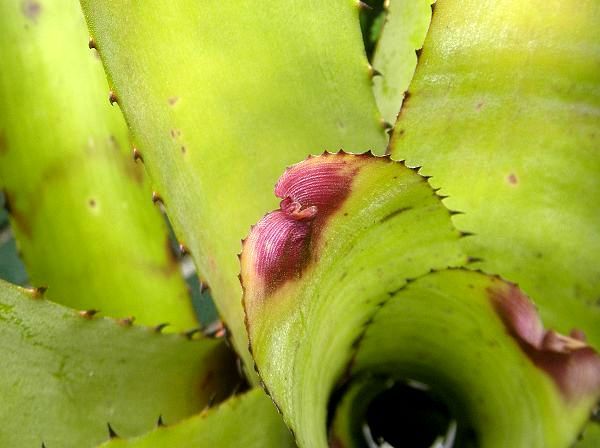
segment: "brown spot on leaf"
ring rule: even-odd
[[[510,173],[507,177],[507,179],[508,183],[512,185],[516,185],[518,183],[518,179],[516,175],[514,173]]]
[[[88,203],[91,208],[95,208],[96,207],[96,203],[95,198],[94,200],[93,198],[89,200]]]
[[[478,112],[479,111],[484,107],[485,103],[483,101],[479,101],[476,105],[475,108]]]
[[[173,107],[179,101],[179,97],[177,96],[172,96],[168,98],[168,104]]]
[[[569,336],[562,335],[552,330],[545,330],[533,304],[515,285],[503,283],[487,290],[494,308],[503,322],[508,332],[516,341],[522,350],[533,363],[551,377],[567,400],[576,400],[584,396],[597,396],[600,392],[600,356],[590,347],[586,344],[584,334],[579,330],[573,330]]]
[[[41,13],[42,8],[40,3],[35,0],[24,0],[21,5],[22,12],[27,18],[35,23]]]

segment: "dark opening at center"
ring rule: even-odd
[[[417,387],[404,383],[397,383],[373,399],[367,409],[365,425],[365,436],[368,446],[383,446],[419,448],[430,448],[436,440],[446,439],[452,420],[452,416],[447,406],[424,387]]]

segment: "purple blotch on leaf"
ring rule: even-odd
[[[21,5],[22,11],[25,16],[30,20],[35,22],[40,14],[42,9],[41,5],[38,1],[32,0],[24,0]]]
[[[287,169],[278,182],[275,188],[275,193],[281,200],[279,209],[266,215],[253,229],[246,242],[245,249],[250,246],[253,254],[255,273],[262,282],[266,293],[271,293],[287,281],[291,279],[299,278],[313,255],[315,244],[328,219],[343,203],[350,192],[353,178],[366,159],[342,153],[334,154],[327,153],[320,157],[310,158]]]
[[[509,332],[529,359],[539,368],[545,371],[553,380],[559,388],[566,399],[575,400],[584,396],[600,396],[600,356],[586,343],[584,333],[579,330],[573,330],[568,337],[553,330],[545,330],[536,309],[527,296],[521,292],[519,288],[514,285],[503,286],[489,289],[493,306]]]

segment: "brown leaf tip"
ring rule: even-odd
[[[135,320],[135,317],[133,316],[129,316],[131,317],[127,317],[120,319],[118,319],[117,322],[119,325],[127,327],[132,326]]]
[[[161,333],[163,330],[165,328],[171,324],[167,323],[162,323],[157,325],[156,325],[153,330],[157,333]]]
[[[88,319],[92,319],[99,311],[94,309],[89,309],[91,310],[84,310],[79,312],[79,315],[84,318]]]
[[[118,100],[117,96],[115,92],[111,90],[109,93],[109,101],[111,105],[118,102]]]
[[[29,289],[30,292],[33,298],[38,299],[43,298],[48,288],[47,286],[37,286],[39,287],[34,287]]]
[[[204,328],[203,333],[206,337],[215,338],[222,338],[226,336],[227,330],[225,326],[221,320],[216,321],[211,323]]]
[[[152,193],[152,200],[153,204],[163,204],[164,202],[162,198],[159,193],[158,193],[154,191]]]
[[[138,160],[142,162],[143,164],[144,160],[143,157],[139,150],[138,149],[134,147],[133,150],[133,158],[134,162],[138,161]]]
[[[600,356],[586,342],[584,333],[579,330],[572,330],[568,337],[553,330],[545,330],[536,309],[527,296],[516,286],[512,284],[503,283],[488,290],[494,308],[504,324],[508,332],[517,342],[522,350],[533,363],[548,374],[559,388],[566,399],[575,400],[584,396],[592,396],[596,397],[600,395]]]
[[[114,439],[119,437],[118,435],[109,423],[107,423],[107,427],[109,436],[109,439]]]

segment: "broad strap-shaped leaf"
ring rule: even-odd
[[[572,445],[600,395],[600,357],[577,336],[567,337],[543,328],[532,303],[516,286],[482,273],[465,270],[449,270],[430,274],[411,282],[394,296],[378,313],[361,341],[353,364],[352,375],[376,374],[399,380],[409,378],[425,383],[445,399],[458,421],[456,446],[499,447],[567,447]]]
[[[0,186],[4,191],[14,232],[32,284],[47,287],[49,298],[78,309],[100,309],[104,314],[116,317],[134,316],[138,322],[151,325],[167,322],[175,329],[187,329],[198,326],[185,284],[169,245],[167,229],[159,212],[151,203],[151,191],[144,179],[143,167],[131,159],[126,125],[118,109],[110,107],[106,79],[99,59],[87,46],[88,35],[83,15],[77,1],[4,0],[0,5],[0,49],[3,65],[0,75]]]
[[[465,213],[452,218],[458,229],[476,234],[462,243],[469,256],[482,259],[476,266],[518,283],[540,307],[540,311],[547,325],[565,332],[574,327],[583,328],[593,346],[600,347],[600,264],[597,259],[600,252],[600,159],[598,134],[600,102],[600,52],[597,47],[600,37],[600,3],[594,0],[576,2],[564,1],[475,0],[463,1],[439,0],[414,78],[394,131],[391,152],[393,158],[404,159],[409,166],[423,166],[421,172],[432,176],[431,183],[449,197],[443,202],[451,208]]]
[[[399,163],[370,155],[326,154],[292,166],[279,180],[275,192],[282,200],[280,210],[270,213],[255,226],[245,242],[242,254],[242,277],[245,290],[244,301],[252,352],[260,375],[301,445],[315,447],[325,445],[325,415],[329,394],[342,375],[352,355],[352,346],[379,306],[411,278],[435,269],[464,264],[466,260],[458,248],[459,234],[450,223],[450,215],[425,179]]]
[[[103,448],[196,448],[201,447],[224,448],[282,448],[295,446],[291,433],[284,424],[271,401],[260,388],[255,388],[245,394],[233,397],[219,405],[171,426],[160,426],[151,432],[135,439],[114,439],[102,445]]]
[[[221,341],[205,339],[190,341],[185,335],[163,334],[151,327],[138,327],[128,322],[95,317],[89,313],[81,313],[42,299],[35,293],[0,281],[0,395],[2,399],[0,410],[0,446],[16,448],[40,447],[43,442],[47,448],[82,448],[94,446],[109,438],[108,424],[120,436],[135,436],[151,430],[160,416],[168,425],[199,411],[212,401],[224,399],[235,384],[235,363],[231,353]]]
[[[373,88],[377,104],[386,122],[394,124],[417,64],[417,51],[421,49],[430,24],[433,0],[387,0],[386,5],[386,14],[383,29],[375,50],[372,64],[379,76],[373,77]]]
[[[113,90],[133,133],[134,140],[183,246],[191,253],[204,280],[208,283],[219,310],[233,334],[234,347],[249,361],[240,299],[242,294],[238,279],[240,240],[265,211],[276,206],[269,191],[285,166],[302,159],[312,151],[346,149],[383,151],[386,139],[371,89],[370,74],[358,24],[358,3],[350,0],[308,1],[284,0],[261,6],[255,0],[211,1],[182,0],[175,3],[156,0],[145,1],[81,0],[92,35],[106,68]]]
[[[600,358],[580,339],[561,336],[543,328],[531,303],[516,287],[484,274],[446,268],[466,265],[467,261],[459,248],[459,240],[470,237],[455,230],[450,221],[451,215],[424,177],[400,163],[367,155],[355,156],[340,153],[311,158],[286,170],[274,190],[281,200],[280,209],[265,216],[251,231],[241,256],[245,307],[251,347],[258,372],[301,447],[325,447],[328,441],[326,432],[327,410],[335,386],[342,386],[368,373],[395,380],[411,379],[430,383],[448,400],[459,426],[459,435],[472,428],[482,446],[564,446],[565,441],[574,441],[600,392]],[[357,390],[357,402],[344,408],[351,414],[328,417],[352,423],[345,428],[359,428],[365,412],[352,416],[365,400],[361,390]],[[346,430],[344,440],[329,439],[333,446],[363,446]],[[503,430],[511,433],[510,422],[515,423],[515,433],[504,436],[493,425],[497,418]],[[481,394],[498,387],[488,404]],[[404,297],[419,287],[412,301]],[[501,373],[515,377],[503,381]],[[443,360],[454,364],[447,370]],[[474,373],[484,368],[481,378]]]

